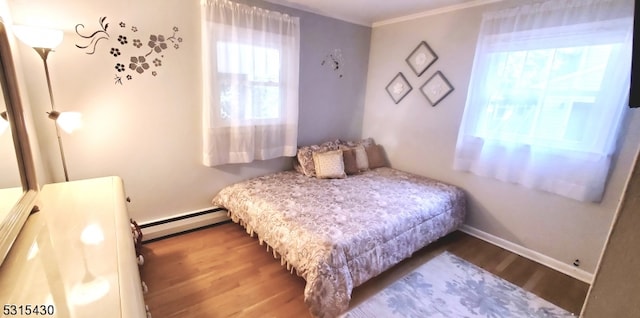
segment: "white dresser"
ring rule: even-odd
[[[36,205],[41,209],[29,217],[5,261],[0,267],[0,303],[3,307],[3,317],[71,317],[75,318],[122,317],[130,318],[147,317],[125,199],[123,183],[117,176],[45,185],[40,193]]]

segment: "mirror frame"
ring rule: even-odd
[[[23,190],[23,195],[9,212],[6,218],[0,221],[0,266],[5,259],[23,226],[31,212],[37,210],[35,203],[39,188],[37,182],[33,157],[29,140],[23,105],[19,90],[19,83],[6,27],[4,22],[0,17],[0,80],[6,105],[8,117],[13,138]]]

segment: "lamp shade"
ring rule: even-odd
[[[63,39],[63,31],[61,30],[40,27],[17,25],[13,27],[14,34],[23,42],[33,48],[42,48],[53,49],[61,43]]]
[[[56,120],[57,123],[65,132],[70,133],[82,127],[83,125],[82,118],[82,114],[79,112],[61,112]]]
[[[0,135],[2,135],[9,126],[9,122],[8,121],[5,117],[6,116],[6,112],[2,112],[2,116],[0,116]]]

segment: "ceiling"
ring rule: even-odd
[[[369,26],[381,22],[406,16],[447,7],[466,5],[471,5],[494,1],[478,0],[266,0],[266,1],[343,20],[354,23]]]

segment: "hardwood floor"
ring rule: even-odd
[[[256,238],[251,238],[242,227],[233,223],[227,223],[145,244],[143,250],[145,261],[141,274],[150,291],[144,296],[154,318],[183,317],[311,317],[303,300],[304,280],[287,271],[265,246],[260,246]],[[351,305],[352,307],[445,250],[481,267],[573,313],[579,314],[589,286],[582,282],[461,232],[455,232],[417,252],[413,256],[354,290]]]

